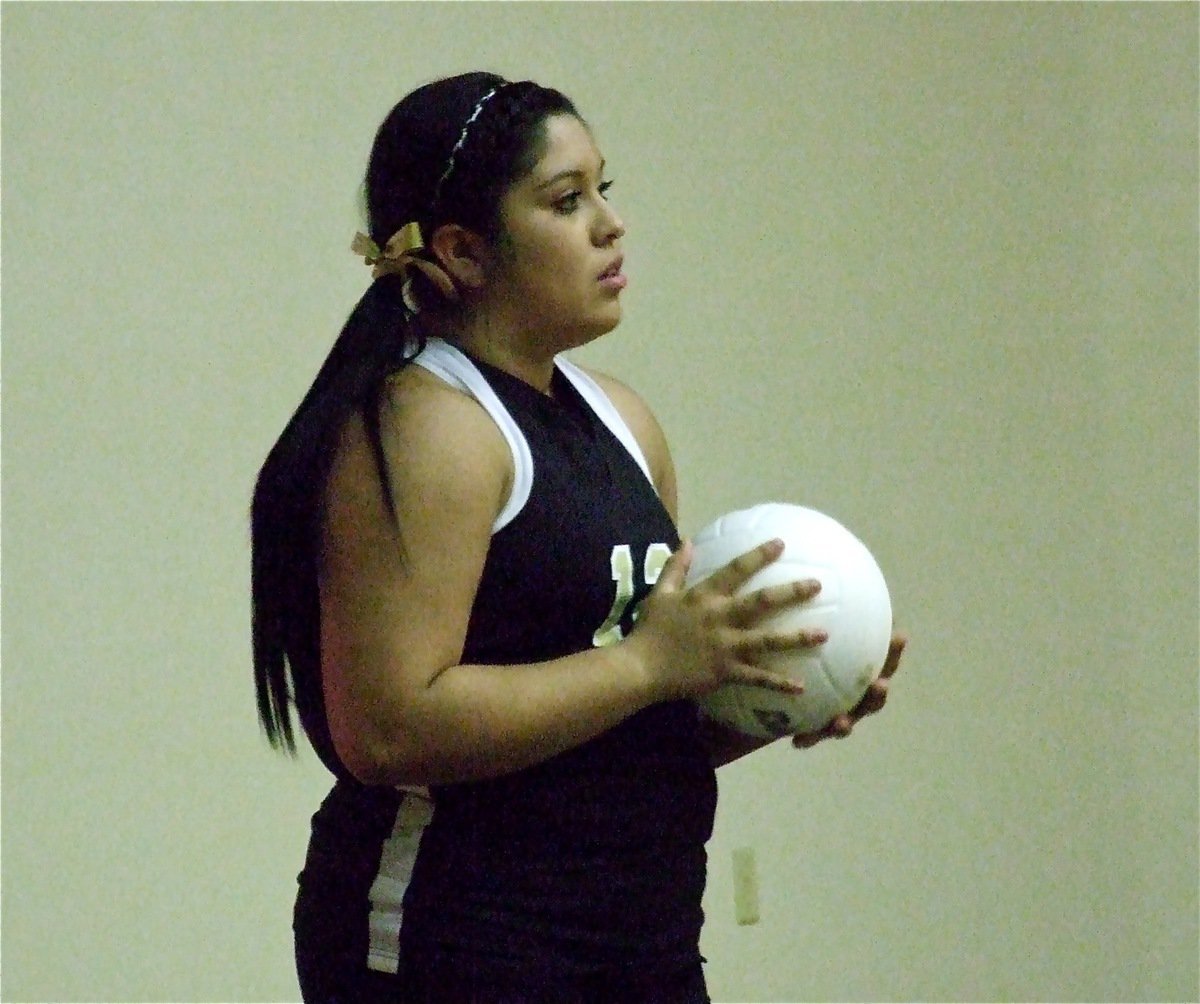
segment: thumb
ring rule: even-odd
[[[677,550],[668,558],[659,577],[658,582],[659,587],[674,591],[683,587],[692,562],[693,546],[690,539],[684,539]]]

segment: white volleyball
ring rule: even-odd
[[[728,684],[698,701],[705,714],[748,735],[766,739],[817,731],[837,715],[855,707],[885,663],[892,632],[892,610],[889,592],[882,572],[868,548],[838,521],[813,509],[791,504],[768,503],[723,515],[693,537],[694,552],[687,585],[697,584],[743,553],[774,537],[785,541],[782,556],[753,576],[738,592],[805,579],[818,579],[822,589],[812,600],[776,614],[762,623],[782,629],[821,628],[829,637],[821,646],[771,654],[763,663],[773,671],[803,680],[804,693],[793,695],[745,685]]]

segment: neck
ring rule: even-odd
[[[507,328],[502,329],[494,325],[469,322],[441,335],[444,339],[470,355],[503,371],[525,382],[543,394],[550,394],[556,351],[539,344],[534,339]]]

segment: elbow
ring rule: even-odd
[[[419,763],[409,752],[392,743],[381,740],[366,742],[360,737],[351,742],[340,742],[334,739],[334,747],[342,764],[356,781],[367,786],[425,785],[428,781]]]
[[[396,725],[389,726],[365,716],[350,716],[329,714],[330,737],[338,759],[354,779],[366,786],[390,786],[425,783],[420,757],[403,738],[404,730]]]
[[[332,747],[342,766],[359,783],[370,786],[389,786],[424,783],[415,775],[420,773],[419,743],[413,741],[412,717],[395,699],[360,690],[347,684],[346,675],[336,672],[327,661],[324,667],[323,690],[325,717]]]
[[[341,763],[359,783],[369,786],[428,786],[480,780],[508,772],[521,764],[511,764],[489,747],[487,754],[482,754],[460,735],[453,738],[438,734],[427,727],[416,726],[376,729],[367,726],[339,733],[331,729],[334,748]]]
[[[341,764],[357,782],[369,786],[433,785],[471,780],[500,773],[491,746],[482,755],[478,743],[473,743],[461,717],[449,716],[425,695],[393,695],[388,699],[375,695],[354,694],[326,686],[326,718],[332,746]]]
[[[393,779],[394,774],[393,761],[377,746],[368,747],[362,743],[334,743],[340,761],[354,779],[364,786],[383,786],[404,783]]]

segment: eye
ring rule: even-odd
[[[584,198],[584,192],[576,189],[565,193],[556,200],[553,205],[556,212],[563,215],[569,215],[579,208],[580,201]],[[614,182],[610,180],[601,182],[597,185],[596,190],[601,198],[607,200],[607,193]]]
[[[565,215],[573,212],[577,209],[582,193],[577,190],[572,190],[559,198],[554,204],[555,210],[560,213]]]

